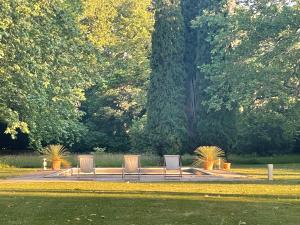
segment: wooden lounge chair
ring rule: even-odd
[[[94,156],[92,155],[78,155],[77,174],[78,176],[80,173],[89,174],[93,174],[95,177],[95,171]]]
[[[166,179],[168,177],[177,177],[182,178],[182,166],[181,159],[180,155],[164,155],[164,178]],[[178,173],[168,173],[168,171],[178,171]]]
[[[140,179],[141,168],[140,167],[140,155],[124,155],[122,169],[122,179],[125,179],[125,176],[128,175],[137,175],[138,179]]]

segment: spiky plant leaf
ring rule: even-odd
[[[42,154],[46,156],[47,160],[51,161],[52,162],[56,160],[60,160],[63,166],[65,167],[69,167],[70,165],[70,164],[65,158],[69,153],[67,149],[62,145],[58,144],[54,144],[56,145],[50,145],[45,148],[41,151]]]
[[[215,162],[220,159],[223,160],[224,156],[224,151],[220,148],[216,146],[199,146],[195,151],[196,155],[197,155],[194,162],[193,161],[193,166],[199,166],[203,164],[205,162]]]

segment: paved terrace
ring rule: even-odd
[[[174,171],[168,172],[167,178],[163,176],[163,168],[159,167],[150,167],[148,168],[142,168],[140,178],[138,181],[138,177],[136,174],[126,175],[124,180],[122,177],[122,168],[96,168],[96,174],[88,174],[78,173],[77,168],[73,168],[57,171],[45,170],[47,171],[41,171],[27,175],[12,178],[5,180],[8,181],[74,181],[113,181],[120,182],[129,181],[148,182],[171,181],[195,182],[216,181],[241,181],[252,180],[252,179],[244,175],[222,170],[217,170],[209,171],[197,168],[187,167],[183,167],[182,170],[183,170],[182,177],[178,177],[178,172]]]

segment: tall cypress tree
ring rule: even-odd
[[[197,135],[199,139],[197,144],[206,145],[211,145],[212,143],[209,137],[211,137],[210,131],[215,126],[210,122],[214,121],[214,120],[207,111],[207,110],[202,104],[207,98],[205,90],[209,84],[208,80],[205,77],[205,73],[198,68],[211,62],[211,47],[209,42],[207,39],[209,30],[208,26],[204,25],[200,28],[194,29],[197,37],[195,51],[196,51],[196,55],[194,63],[195,66],[198,67],[196,74],[195,83],[195,97],[196,101],[195,105],[196,117],[196,129]],[[212,0],[203,0],[199,5],[199,9],[198,16],[202,16],[204,10],[212,9],[214,4]],[[212,127],[207,126],[210,124]]]
[[[167,153],[178,153],[181,151],[183,144],[186,139],[186,119],[184,105],[185,107],[185,94],[184,83],[186,78],[184,66],[184,23],[181,8],[180,0],[158,0],[154,3],[156,8],[155,15],[155,29],[152,38],[152,53],[151,64],[152,72],[150,78],[150,85],[148,93],[148,114],[147,129],[149,134],[151,146],[161,155]]]
[[[182,0],[182,12],[184,19],[184,36],[185,40],[184,63],[186,75],[185,86],[185,95],[186,99],[185,106],[185,110],[187,117],[187,122],[188,144],[186,147],[188,151],[192,151],[197,144],[198,139],[197,130],[196,100],[196,78],[198,73],[197,55],[198,54],[197,49],[197,35],[198,31],[191,26],[191,21],[195,19],[199,14],[200,11],[203,6],[208,4],[209,0],[201,0],[203,1],[195,0]]]

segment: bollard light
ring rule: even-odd
[[[273,164],[268,164],[268,180],[271,181],[273,180]]]
[[[47,159],[45,158],[43,158],[43,169],[46,170],[47,170]]]

